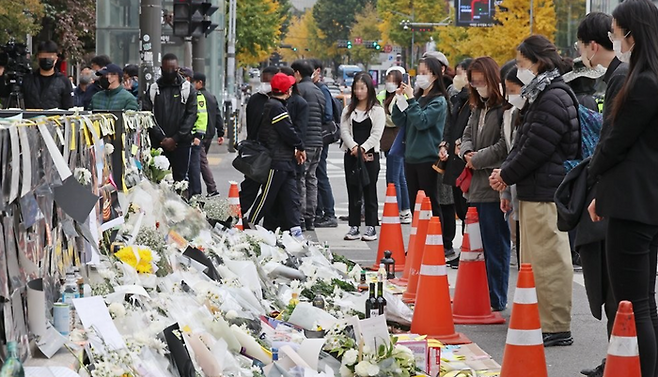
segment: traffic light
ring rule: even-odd
[[[352,47],[352,42],[353,41],[349,40],[347,42],[347,49],[351,49]]]
[[[374,41],[373,44],[373,48],[376,50],[381,50],[381,46],[379,45],[377,41]]]
[[[209,17],[218,10],[218,6],[213,6],[210,1],[198,0],[175,0],[174,5],[174,35],[181,36],[190,36],[195,37],[208,36],[218,25],[211,22]]]

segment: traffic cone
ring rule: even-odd
[[[462,334],[455,332],[450,297],[440,221],[438,217],[432,217],[429,223],[418,281],[418,294],[411,324],[411,332],[440,340],[443,344],[463,344],[472,342]]]
[[[632,377],[641,377],[641,370],[635,320],[632,303],[628,301],[620,301],[609,344],[606,362],[604,369],[604,377],[615,377],[619,376]]]
[[[519,273],[512,311],[503,358],[502,367],[500,377],[548,377],[541,326],[533,273],[531,264],[523,263]]]
[[[429,222],[432,216],[431,202],[429,197],[422,198],[421,210],[419,216],[417,233],[414,243],[414,248],[411,254],[410,260],[411,266],[407,289],[403,295],[402,300],[407,303],[411,303],[415,302],[418,285],[420,268],[422,263]]]
[[[397,285],[402,286],[407,286],[411,270],[412,263],[410,263],[413,259],[415,253],[415,249],[414,247],[416,238],[417,230],[422,203],[423,198],[426,196],[423,190],[419,190],[417,194],[409,239],[407,249],[407,253],[406,258],[408,262],[405,264],[405,268],[402,277],[398,279],[391,279],[390,282]]]
[[[380,260],[384,258],[384,251],[388,250],[392,252],[392,257],[395,261],[395,271],[398,272],[405,270],[405,251],[400,220],[395,187],[393,183],[388,183],[381,225],[380,236],[377,257],[372,269],[376,270],[379,269]]]
[[[237,223],[234,227],[240,230],[244,230],[242,219],[242,215],[241,211],[239,195],[238,183],[234,181],[229,181],[230,185],[228,199],[229,206],[230,212],[233,217],[237,218]]]
[[[489,291],[485,261],[477,210],[475,207],[469,207],[466,217],[466,229],[463,240],[453,303],[454,323],[459,324],[501,324],[506,321],[499,312],[492,312]]]

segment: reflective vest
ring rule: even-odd
[[[206,100],[204,95],[199,91],[197,94],[197,119],[194,125],[192,132],[194,134],[201,134],[205,135],[206,131],[207,131],[208,119],[207,105]]]

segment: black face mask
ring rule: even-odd
[[[99,79],[99,85],[100,85],[102,89],[106,90],[109,89],[110,83],[109,84],[109,79],[105,76],[104,76]]]
[[[162,73],[162,77],[165,81],[169,82],[173,82],[176,79],[177,73],[176,71],[171,72],[167,71],[163,71]]]
[[[51,58],[43,58],[39,59],[39,66],[42,70],[46,71],[50,71],[54,67],[55,63],[55,60]]]

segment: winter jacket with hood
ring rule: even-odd
[[[196,90],[192,87],[189,88],[189,94],[186,99],[182,94],[184,85],[186,86],[190,84],[178,74],[176,79],[170,83],[165,81],[161,78],[157,80],[158,90],[154,101],[152,101],[150,95],[144,95],[144,111],[153,111],[158,127],[151,128],[151,137],[155,147],[157,148],[162,140],[167,137],[173,138],[177,144],[185,144],[190,145],[193,139],[192,130],[197,118],[197,99]]]

